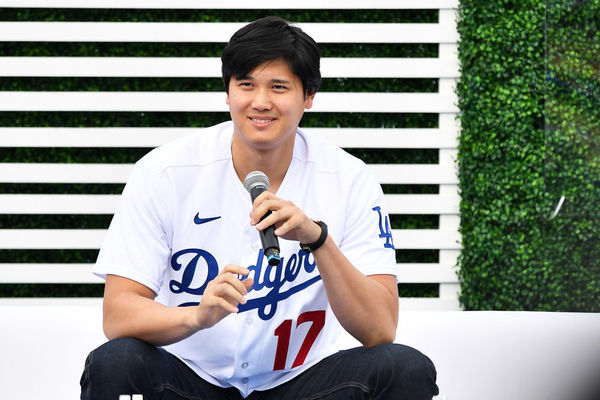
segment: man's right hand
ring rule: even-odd
[[[238,279],[238,275],[246,276],[250,273],[249,269],[230,264],[225,266],[221,272],[213,280],[209,282],[205,290],[200,303],[197,307],[197,311],[196,316],[199,329],[205,329],[211,327],[230,314],[238,312],[238,304],[246,304],[245,296],[253,285],[253,279],[249,278],[242,280]]]
[[[253,279],[249,278],[241,281],[237,275],[248,275],[250,271],[239,266],[227,265],[207,286],[199,305],[194,307],[168,307],[153,300],[156,295],[150,288],[135,281],[116,275],[108,275],[106,280],[103,307],[103,320],[104,332],[108,339],[113,339],[121,337],[133,337],[158,346],[172,344],[190,336],[202,329],[208,328],[214,325],[230,314],[238,311],[237,305],[246,303],[245,297],[253,283]]]

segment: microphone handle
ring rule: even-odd
[[[267,258],[269,264],[274,266],[280,263],[280,250],[277,236],[274,234],[275,226],[272,225],[259,232],[264,254]],[[252,202],[263,192],[267,190],[262,186],[258,186],[251,189],[250,191]],[[271,213],[270,209],[267,213],[261,217],[260,221],[261,221],[268,217]]]

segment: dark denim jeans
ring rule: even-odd
[[[397,344],[387,344],[366,348],[361,347],[339,352],[328,357],[295,378],[275,388],[251,393],[247,400],[287,400],[306,399],[349,400],[353,399],[410,400],[430,399],[438,393],[435,368],[432,362],[420,352],[410,347]],[[243,399],[236,388],[221,388],[205,382],[177,358],[166,351],[136,339],[124,338],[108,342],[92,352],[87,359],[81,381],[81,400],[118,400],[119,394],[143,394],[145,400],[158,399],[228,400]]]

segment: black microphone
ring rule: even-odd
[[[264,254],[267,258],[269,265],[275,266],[279,264],[281,260],[278,239],[274,233],[275,227],[272,225],[259,232],[264,252]],[[269,185],[269,180],[266,174],[261,171],[252,171],[246,176],[244,185],[246,189],[250,194],[252,202],[262,193],[268,189]],[[271,211],[270,210],[259,220],[261,221],[270,215]]]

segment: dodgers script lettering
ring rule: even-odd
[[[238,308],[240,313],[257,308],[259,317],[264,320],[270,320],[276,312],[278,303],[303,290],[322,279],[316,271],[316,264],[312,256],[301,250],[291,255],[287,260],[283,257],[278,265],[272,266],[267,263],[263,264],[264,256],[262,248],[258,253],[256,264],[246,267],[251,271],[249,276],[253,277],[254,283],[249,292],[255,291],[259,292],[266,288],[270,290],[262,297],[249,299],[246,304],[240,304]],[[182,271],[180,281],[174,279],[169,282],[169,288],[173,294],[186,293],[199,296],[203,295],[208,283],[219,274],[219,266],[217,260],[210,252],[202,249],[191,248],[175,252],[171,259],[171,268],[175,271]],[[198,278],[200,261],[207,265],[206,277],[199,286],[192,287],[192,283]],[[301,282],[297,282],[301,270],[307,273],[302,275],[307,278]],[[200,302],[186,302],[178,306],[195,306]],[[287,285],[287,290],[282,291],[283,285]]]

